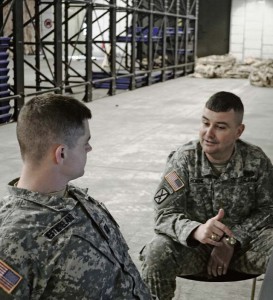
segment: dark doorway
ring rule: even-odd
[[[197,56],[200,57],[216,54],[214,55],[220,55],[225,54],[229,52],[230,21],[231,7],[231,0],[199,0],[198,32]]]

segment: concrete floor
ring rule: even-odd
[[[197,137],[203,105],[210,95],[221,90],[233,92],[241,97],[245,106],[245,119],[246,129],[242,138],[262,147],[268,156],[273,160],[273,127],[272,123],[273,107],[273,89],[254,87],[250,85],[248,80],[234,79],[197,79],[185,77],[118,95],[97,100],[86,105],[91,108],[93,115],[90,125],[92,137],[91,142],[93,149],[89,156],[84,176],[74,182],[82,187],[88,187],[91,195],[96,199],[104,202],[118,222],[125,237],[130,247],[130,252],[135,263],[139,268],[138,253],[144,244],[150,240],[153,234],[153,209],[152,200],[163,170],[167,156],[172,149],[189,140]],[[250,299],[251,280],[233,283],[202,283],[177,279],[177,287],[176,300],[236,299],[237,300]],[[1,176],[0,197],[5,194],[5,184],[14,177],[19,176],[21,164],[15,133],[16,123],[0,126],[0,150]],[[256,298],[257,299],[261,281],[257,281]],[[82,99],[82,95],[76,94],[76,98]]]

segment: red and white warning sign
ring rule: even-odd
[[[53,23],[52,19],[48,18],[44,20],[44,24],[45,28],[49,29],[52,28],[53,24]]]

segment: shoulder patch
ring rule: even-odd
[[[177,175],[176,171],[173,171],[169,173],[165,176],[166,181],[167,181],[174,191],[177,191],[184,187],[185,184],[184,183],[181,178]]]
[[[162,188],[155,194],[154,200],[158,203],[157,204],[163,203],[162,202],[169,196],[169,192],[166,189]]]
[[[16,287],[20,282],[22,280],[22,276],[21,276],[15,271],[5,263],[1,260],[0,261],[0,286],[6,293],[11,294],[11,293]]]

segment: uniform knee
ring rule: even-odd
[[[174,242],[168,237],[164,235],[157,235],[153,240],[144,247],[140,253],[140,259],[143,263],[142,264],[143,269],[151,269],[159,271],[166,271],[166,268],[174,268],[175,262],[174,252],[175,253],[174,247]]]

